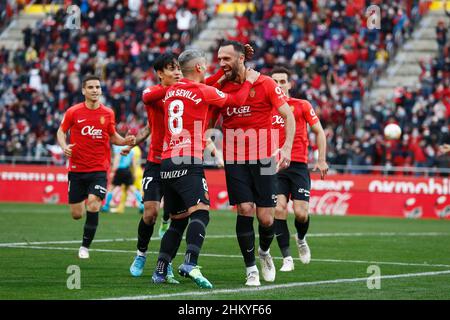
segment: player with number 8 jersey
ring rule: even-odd
[[[226,105],[238,106],[242,104],[247,96],[253,82],[257,80],[259,73],[250,69],[247,74],[247,80],[239,91],[233,96],[224,93],[215,88],[205,84],[206,59],[203,52],[196,50],[187,50],[182,53],[178,59],[184,78],[167,90],[164,102],[164,120],[166,125],[161,166],[161,174],[164,196],[164,211],[171,214],[171,226],[162,239],[157,265],[153,278],[153,282],[164,282],[166,278],[168,265],[181,240],[183,234],[187,226],[186,240],[187,244],[184,263],[179,267],[179,273],[184,276],[189,277],[201,288],[212,288],[212,284],[201,274],[197,265],[199,255],[206,232],[206,227],[209,222],[209,195],[202,162],[205,144],[204,133],[206,128],[209,106],[220,108]]]

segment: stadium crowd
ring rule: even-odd
[[[381,7],[381,30],[366,27],[365,1],[327,1],[320,8],[317,1],[298,1],[265,0],[255,2],[256,9],[237,16],[237,34],[228,38],[253,45],[256,54],[247,64],[266,74],[277,64],[292,65],[294,84],[292,96],[306,99],[311,102],[320,118],[328,138],[328,162],[334,164],[416,166],[442,166],[437,148],[448,138],[448,117],[450,110],[449,49],[445,25],[437,25],[436,34],[440,53],[430,61],[421,62],[423,72],[415,88],[399,88],[393,100],[380,99],[375,105],[369,107],[364,100],[371,82],[381,74],[399,46],[409,38],[422,13],[417,4],[406,8],[403,1],[371,1]],[[14,52],[0,48],[0,63],[3,72],[0,81],[0,156],[28,156],[37,158],[57,153],[55,135],[65,108],[83,99],[80,95],[80,78],[88,73],[102,74],[105,103],[115,109],[119,124],[132,128],[141,127],[146,123],[145,112],[140,96],[142,89],[157,82],[151,66],[156,56],[167,49],[179,54],[190,42],[198,31],[214,13],[205,1],[177,0],[149,1],[71,1],[80,6],[82,27],[79,31],[64,29],[64,11],[48,16],[33,29],[24,29],[24,47]],[[382,132],[385,124],[393,121],[399,123],[404,131],[399,142],[385,141]],[[312,137],[311,158],[314,153],[315,145]],[[211,72],[217,67],[215,54]],[[11,57],[12,63],[6,63]]]

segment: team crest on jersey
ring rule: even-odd
[[[103,116],[100,117],[100,122],[102,125],[105,124],[105,117]]]
[[[254,88],[251,88],[249,94],[249,95],[251,98],[255,97],[255,95],[256,93]]]
[[[291,105],[290,104],[290,108],[293,113],[294,113],[295,109],[295,107]]]

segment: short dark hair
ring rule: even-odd
[[[86,84],[86,82],[92,80],[96,80],[101,81],[100,77],[96,75],[89,74],[85,76],[82,81],[82,87],[84,88]]]
[[[206,59],[205,53],[203,51],[196,49],[190,49],[182,52],[179,57],[178,60],[181,69],[183,73],[186,73],[192,71],[192,66],[188,66],[190,61],[200,58]]]
[[[233,47],[235,51],[245,55],[245,47],[242,43],[232,40],[224,40],[220,45],[220,47],[229,46],[229,45],[233,46]]]
[[[153,65],[155,71],[162,71],[169,66],[174,66],[178,64],[177,56],[171,52],[165,52],[157,57],[154,62]]]
[[[269,74],[271,76],[274,74],[279,73],[283,73],[287,74],[288,78],[288,80],[291,76],[291,71],[285,66],[275,66],[271,71]]]

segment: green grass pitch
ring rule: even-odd
[[[266,284],[261,277],[262,286],[257,289],[245,287],[245,269],[235,235],[235,213],[228,211],[213,211],[199,262],[203,273],[215,286],[212,290],[199,289],[191,280],[176,275],[180,285],[156,285],[151,283],[151,275],[155,266],[160,243],[157,234],[159,220],[149,247],[146,267],[142,278],[133,278],[129,273],[129,267],[135,255],[137,226],[140,217],[136,210],[128,209],[124,215],[102,213],[95,239],[91,247],[91,258],[87,260],[78,260],[77,253],[80,244],[84,219],[77,221],[72,220],[67,206],[27,204],[2,204],[0,208],[0,299],[97,299],[120,298],[196,300],[205,299],[257,299],[261,300],[336,299],[450,299],[450,220],[417,220],[359,217],[312,216],[308,239],[312,254],[312,261],[308,266],[300,263],[293,238],[291,240],[291,251],[295,259],[295,271],[287,273],[278,272],[282,262],[276,240],[272,245],[271,251],[277,270],[276,282]],[[72,274],[67,272],[68,266],[77,265],[80,271],[80,289],[68,289],[68,279]],[[374,264],[380,271],[380,289],[369,289],[367,279],[374,274],[367,269]],[[174,263],[175,270],[182,261],[185,245],[184,240]],[[293,215],[289,215],[289,225],[293,236]]]

